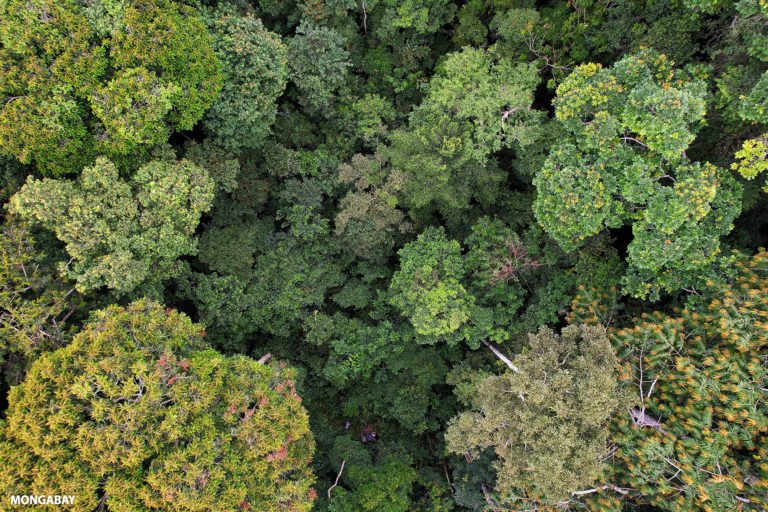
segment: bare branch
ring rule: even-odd
[[[345,464],[345,460],[343,460],[341,464],[340,469],[335,480],[334,484],[328,489],[327,493],[328,499],[330,499],[332,490],[334,488],[338,485],[338,482],[343,471]]]
[[[519,373],[519,369],[513,364],[511,360],[504,355],[493,345],[487,341],[483,339],[482,343],[488,347],[503,363],[515,373]]]

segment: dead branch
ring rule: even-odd
[[[505,356],[493,345],[487,341],[483,339],[482,343],[488,347],[503,363],[515,373],[519,373],[519,369],[514,365],[510,359]]]
[[[345,460],[343,460],[341,464],[340,469],[335,480],[334,484],[328,489],[327,493],[328,499],[331,499],[331,495],[332,489],[336,487],[338,484],[338,482],[343,471],[345,464]]]

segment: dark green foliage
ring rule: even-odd
[[[577,281],[584,278],[568,267],[575,259],[567,256],[534,225],[521,236],[499,220],[482,217],[471,228],[471,234],[464,240],[468,248],[465,260],[465,269],[469,289],[476,298],[478,304],[493,311],[494,334],[497,341],[514,340],[517,335],[534,330],[541,325],[556,323],[571,300]],[[585,250],[581,258],[589,257]]]
[[[374,369],[386,359],[396,357],[403,352],[403,337],[389,323],[381,323],[375,326],[368,325],[356,319],[351,319],[339,314],[332,316],[315,313],[306,320],[306,341],[320,346],[327,345],[330,352],[329,358],[322,370],[324,377],[335,386],[341,389],[356,381],[369,379]]]
[[[203,122],[205,128],[211,135],[212,140],[223,147],[236,151],[244,147],[256,148],[268,135],[277,113],[276,99],[283,93],[287,78],[287,60],[285,47],[278,36],[264,28],[261,21],[250,14],[243,15],[231,9],[222,7],[209,13],[209,27],[213,35],[215,52],[223,67],[223,85],[221,93],[208,111]]]
[[[398,202],[397,196],[405,179],[401,173],[387,169],[380,153],[373,157],[366,157],[357,153],[352,159],[351,164],[343,164],[339,169],[339,178],[342,182],[352,184],[354,188],[341,199],[338,213],[335,219],[335,233],[340,239],[342,247],[355,257],[379,261],[390,256],[397,235],[408,231],[410,225],[405,221],[403,212],[397,208]]]
[[[334,95],[344,83],[349,64],[349,53],[343,48],[344,39],[333,29],[308,24],[304,24],[297,28],[297,35],[288,41],[288,60],[291,80],[295,85],[298,91],[300,104],[306,108],[312,113],[322,113],[331,107]]]

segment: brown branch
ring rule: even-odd
[[[264,364],[272,357],[271,353],[267,353],[257,360],[258,363],[263,364]]]
[[[442,463],[444,471],[445,476],[450,488],[452,493],[455,493],[455,489],[450,479],[447,465],[445,459],[443,459]]]
[[[481,483],[481,489],[485,498],[486,502],[495,510],[496,510],[500,507],[499,506],[492,498],[485,484]]]

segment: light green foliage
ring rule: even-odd
[[[76,282],[79,291],[95,290],[103,286],[125,295],[142,286],[156,285],[179,272],[179,256],[196,253],[197,243],[194,234],[202,213],[210,208],[213,198],[214,183],[203,169],[185,160],[177,162],[153,161],[140,168],[129,182],[120,178],[116,168],[108,159],[100,158],[95,165],[86,168],[77,181],[31,178],[11,200],[9,209],[22,218],[53,231],[65,245],[72,261],[60,265],[60,271]]]
[[[447,0],[429,0],[425,1],[407,0],[376,0],[370,4],[375,8],[378,4],[383,10],[376,29],[380,36],[385,39],[392,36],[397,30],[404,29],[420,34],[431,34],[436,32],[444,25],[451,22],[455,14],[456,6]]]
[[[688,8],[694,10],[699,10],[705,12],[711,13],[715,12],[719,9],[722,9],[727,2],[723,0],[684,0],[684,5]]]
[[[743,97],[739,107],[739,115],[744,121],[768,124],[768,70],[760,78],[749,93],[749,94]]]
[[[129,3],[121,17],[119,30],[114,33],[109,47],[115,68],[149,67],[158,69],[163,78],[178,86],[173,97],[174,111],[168,116],[172,125],[183,130],[191,129],[221,90],[221,66],[212,50],[213,41],[198,13],[191,8],[166,0],[139,0]]]
[[[202,123],[215,142],[225,148],[236,151],[242,148],[257,148],[269,133],[277,112],[277,99],[285,88],[287,77],[287,51],[279,37],[265,28],[260,20],[250,14],[242,15],[234,10],[222,6],[210,14],[209,27],[213,35],[215,52],[223,67],[224,83],[221,93],[208,111]]]
[[[309,24],[302,24],[296,30],[296,36],[288,40],[288,61],[291,79],[298,91],[300,104],[311,112],[324,113],[330,108],[339,89],[345,82],[350,64],[349,54],[344,48],[344,38],[333,29]]]
[[[768,132],[757,138],[746,140],[740,149],[735,153],[736,161],[732,164],[731,168],[749,180],[756,178],[761,173],[768,170]],[[768,183],[762,189],[768,193]]]
[[[125,308],[113,306],[97,312],[69,346],[44,355],[33,366],[26,381],[12,390],[7,418],[0,439],[0,488],[3,494],[45,494],[53,487],[77,495],[78,510],[95,509],[101,497],[109,510],[120,512],[143,510],[192,511],[230,511],[240,509],[309,511],[314,495],[312,470],[308,467],[314,448],[306,413],[292,383],[296,373],[282,364],[264,365],[244,356],[225,357],[205,347],[202,328],[181,314],[148,301],[138,301]]]
[[[417,477],[416,470],[394,457],[390,457],[384,461],[373,466],[369,465],[351,465],[347,469],[347,478],[350,488],[338,487],[333,490],[332,498],[321,510],[328,512],[408,512],[410,503],[408,495]]]
[[[395,112],[391,103],[386,99],[376,94],[367,94],[355,101],[351,107],[355,121],[355,133],[369,147],[377,148],[380,143],[384,142],[388,134],[388,126],[395,118]]]
[[[488,376],[477,381],[475,392],[471,399],[472,410],[460,414],[449,423],[446,438],[448,450],[457,453],[471,452],[474,457],[479,449],[493,448],[497,457],[495,490],[501,503],[507,503],[513,507],[530,506],[530,501],[550,506],[570,498],[571,492],[591,488],[608,467],[601,462],[607,453],[608,423],[621,403],[617,380],[617,359],[603,327],[569,326],[559,336],[546,328],[529,336],[527,349],[513,360],[520,373],[508,371],[501,375]]]
[[[768,134],[764,134],[756,138],[745,140],[742,146],[735,154],[736,160],[730,167],[749,180],[753,179],[768,168],[768,146],[766,142]],[[768,70],[760,78],[746,97],[741,95],[738,112],[739,117],[744,121],[768,126]],[[763,188],[768,193],[768,184]]]
[[[686,150],[704,121],[706,92],[703,82],[676,71],[663,55],[647,50],[621,60],[608,70],[594,63],[580,66],[559,86],[555,105],[557,118],[568,132],[564,139],[556,144],[541,170],[533,179],[538,191],[534,208],[538,221],[566,252],[583,246],[586,240],[604,230],[631,224],[634,237],[628,248],[629,271],[624,281],[625,289],[633,295],[658,297],[661,290],[674,291],[683,287],[698,285],[720,251],[720,238],[731,230],[733,221],[740,211],[740,186],[725,172],[708,163],[691,162],[686,156]]]
[[[108,144],[124,144],[126,148],[163,143],[168,138],[169,128],[165,123],[165,118],[173,107],[172,97],[178,92],[175,84],[166,84],[144,67],[127,69],[118,71],[108,83],[97,88],[92,94],[90,103],[93,114],[100,120],[109,139]]]
[[[442,337],[455,332],[470,319],[470,311],[474,305],[473,300],[460,281],[465,271],[459,243],[454,240],[449,240],[443,228],[429,228],[420,234],[417,240],[408,244],[398,252],[400,259],[400,267],[392,278],[389,290],[391,304],[410,320],[416,332],[424,337],[424,342],[433,343]]]
[[[657,427],[630,419],[629,414],[623,413],[617,418],[613,440],[617,447],[614,468],[618,484],[632,488],[640,501],[671,511],[707,510],[714,512],[764,510],[768,504],[766,485],[768,481],[768,444],[766,440],[768,421],[765,390],[768,379],[765,363],[768,335],[768,254],[763,250],[751,258],[739,254],[733,267],[737,278],[718,286],[713,283],[712,290],[689,307],[672,315],[656,312],[638,319],[633,327],[612,330],[611,334],[625,364],[625,371],[632,379],[632,387],[645,418],[659,422]]]
[[[74,0],[58,2],[39,0],[32,4],[35,9],[25,9],[25,1],[5,1],[0,4],[0,35],[0,61],[5,71],[0,79],[0,96],[4,100],[0,114],[0,143],[3,153],[14,155],[24,163],[36,162],[39,166],[61,173],[79,165],[88,157],[87,130],[81,123],[90,91],[96,86],[107,65],[105,49],[94,43],[92,30],[85,20],[78,16]],[[45,25],[36,20],[35,11],[39,11],[48,21]],[[38,47],[46,52],[39,56],[33,52]]]
[[[412,120],[423,130],[429,129],[423,121],[446,118],[452,112],[457,120],[470,127],[469,140],[444,138],[440,150],[450,155],[455,148],[468,157],[481,162],[491,153],[514,144],[527,145],[535,141],[535,133],[529,125],[538,115],[531,108],[533,92],[539,81],[531,66],[517,65],[488,51],[468,49],[448,55],[438,68],[438,73],[430,82],[428,95],[415,113]]]
[[[141,0],[129,3],[111,2],[98,9],[94,5],[85,9],[75,0],[22,2],[17,0],[4,0],[0,5],[0,66],[4,71],[0,80],[0,142],[4,153],[11,154],[24,163],[34,163],[46,174],[77,173],[82,166],[92,162],[97,151],[113,156],[130,154],[147,146],[165,142],[171,129],[191,129],[218,93],[221,86],[219,66],[211,47],[212,41],[203,24],[192,8],[167,0]]]
[[[430,82],[427,96],[411,115],[409,128],[393,132],[391,146],[387,154],[393,168],[402,171],[406,177],[403,192],[406,204],[412,208],[422,208],[435,201],[445,209],[465,209],[474,197],[484,203],[491,202],[503,177],[490,158],[493,153],[503,148],[529,145],[536,139],[541,115],[530,108],[538,78],[534,67],[501,59],[489,51],[466,48],[462,51],[449,54]]]

